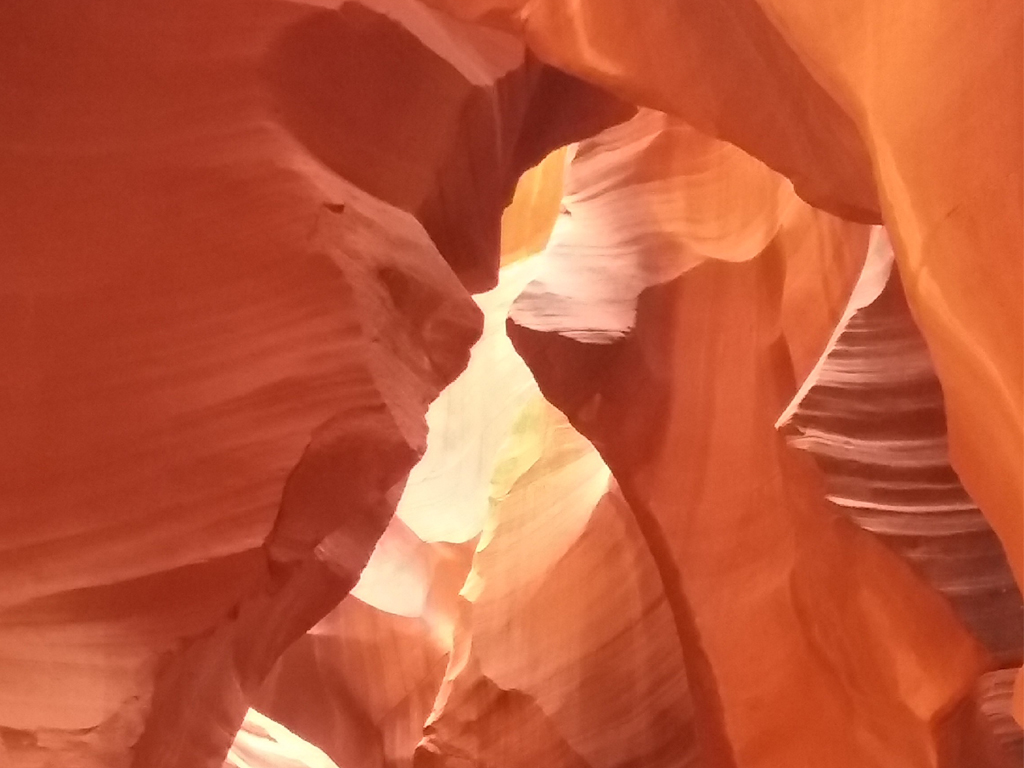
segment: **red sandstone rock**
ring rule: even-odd
[[[906,280],[909,304],[927,342],[945,393],[952,463],[1000,538],[1020,588],[1024,575],[1024,311],[1020,297],[1024,259],[1024,86],[1020,4],[1004,0],[976,14],[969,8],[904,7],[896,10],[871,0],[835,5],[772,0],[658,3],[653,11],[637,14],[632,3],[610,0],[581,5],[515,0],[431,0],[432,4],[521,34],[542,58],[647,105],[684,117],[705,131],[735,143],[797,181],[797,187],[813,203],[844,213],[837,205],[865,205],[871,186],[861,152],[869,154],[878,196]],[[1024,724],[1024,696],[1018,679],[1017,719]],[[757,135],[746,134],[741,125],[757,125]],[[794,156],[817,161],[806,169]],[[836,177],[845,182],[821,194]]]
[[[0,403],[7,436],[1,449],[4,559],[0,562],[0,716],[9,760],[18,765],[54,760],[107,768],[219,765],[259,683],[280,653],[331,609],[351,588],[391,515],[408,472],[425,445],[425,407],[465,364],[480,318],[455,273],[474,286],[494,281],[499,256],[498,219],[520,172],[552,149],[631,109],[568,76],[536,64],[513,38],[439,19],[415,3],[345,4],[338,10],[288,2],[148,5],[102,2],[74,8],[46,2],[0,9],[0,200],[4,299],[0,312],[5,378]]]
[[[464,604],[446,679],[418,750],[415,765],[531,765],[607,767],[632,764],[655,766],[679,765],[698,757],[690,696],[672,616],[654,564],[626,504],[614,489],[608,490],[608,471],[591,446],[565,424],[560,415],[545,430],[539,455],[515,459],[525,470],[497,500],[462,594]],[[538,510],[535,500],[541,491],[548,503]]]
[[[431,4],[472,19],[519,33],[542,59],[601,84],[631,100],[682,117],[705,132],[734,143],[794,180],[798,191],[814,204],[849,217],[856,209],[880,209],[893,239],[912,312],[927,342],[945,395],[952,463],[1005,548],[1019,588],[1024,584],[1024,304],[1021,300],[1024,266],[1024,42],[1019,32],[1024,14],[1020,3],[1002,0],[978,12],[966,6],[892,6],[876,0],[811,4],[782,0],[671,0],[639,13],[629,0],[604,0],[568,6],[556,0],[430,0]]]
[[[841,519],[827,501],[818,471],[783,442],[773,425],[797,387],[779,314],[796,293],[785,286],[806,261],[788,261],[792,239],[769,243],[743,263],[706,258],[671,280],[647,281],[643,248],[621,249],[595,268],[570,231],[578,216],[568,207],[564,242],[556,232],[542,259],[550,269],[513,306],[509,331],[547,396],[599,447],[641,522],[678,617],[697,711],[720,715],[701,730],[705,759],[722,765],[769,766],[829,760],[831,765],[962,764],[965,753],[958,739],[965,731],[959,712],[987,659],[945,602],[891,552]],[[584,324],[594,316],[618,320],[595,334]],[[591,286],[620,285],[612,315],[607,295]],[[580,178],[588,177],[582,143]],[[621,274],[632,265],[634,278],[625,282]],[[595,186],[595,199],[608,191]]]
[[[190,0],[174,4],[44,1],[0,6],[0,423],[0,766],[18,768],[676,768],[779,768],[1004,768],[1020,762],[1024,424],[1021,7],[1002,0],[985,8],[750,0],[561,3],[556,0]],[[884,219],[897,266],[877,227]]]

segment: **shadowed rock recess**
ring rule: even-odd
[[[884,0],[329,0],[8,0],[0,11],[0,768],[1014,768],[1024,760],[1024,44],[1021,2],[895,4]]]

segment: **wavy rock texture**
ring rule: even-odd
[[[521,171],[554,148],[632,111],[588,85],[536,63],[513,38],[438,18],[415,3],[343,3],[338,10],[293,2],[186,3],[143,6],[110,0],[71,9],[60,3],[6,4],[0,11],[0,210],[3,351],[2,557],[0,567],[0,721],[7,764],[161,768],[219,765],[257,688],[279,654],[333,608],[352,587],[393,511],[409,470],[425,446],[427,404],[465,366],[481,320],[464,287],[494,282],[499,258],[499,217]]]
[[[1021,3],[1000,0],[980,10],[964,6],[906,5],[896,8],[880,0],[809,4],[790,0],[664,0],[639,13],[630,0],[605,0],[568,4],[555,0],[429,0],[430,4],[467,18],[518,33],[543,60],[604,86],[627,99],[681,117],[704,132],[732,142],[794,180],[798,192],[815,205],[848,217],[881,211],[893,238],[910,308],[929,347],[945,397],[952,464],[1005,548],[1019,588],[1024,584],[1024,320],[1021,288],[1024,278],[1024,89]]]
[[[1024,308],[1019,295],[1024,276],[1024,176],[1024,75],[1019,65],[1024,44],[1019,33],[1024,14],[1020,4],[999,1],[978,15],[961,8],[890,8],[868,1],[852,4],[849,24],[830,23],[829,10],[778,0],[766,0],[762,5],[813,73],[855,117],[871,153],[886,222],[893,237],[908,302],[930,350],[945,398],[952,464],[1000,538],[1019,587],[1024,579],[1024,404]],[[904,47],[876,43],[887,36],[905,34],[912,42]]]
[[[484,330],[465,371],[431,406],[427,415],[431,435],[426,453],[411,473],[393,521],[378,546],[351,597],[287,651],[255,699],[258,709],[325,750],[339,765],[408,766],[443,679],[459,615],[458,596],[470,570],[474,551],[487,521],[493,477],[520,411],[538,394],[535,382],[503,331],[509,305],[535,273],[535,266],[526,260],[505,267],[499,287],[476,298],[484,316]]]
[[[335,0],[184,0],[0,3],[0,559],[0,766],[16,768],[707,768],[1007,768],[1021,761],[1024,522],[1024,86],[1020,4],[797,3],[792,0]]]
[[[600,0],[592,3],[567,5],[556,0],[428,0],[430,4],[467,18],[519,33],[542,59],[621,95],[631,102],[674,114],[705,133],[718,136],[761,158],[771,167],[794,180],[802,195],[817,205],[860,220],[875,221],[880,214],[868,156],[852,118],[812,76],[767,15],[753,0],[661,2],[642,14],[627,0]]]
[[[430,582],[428,598],[416,616],[400,615],[395,604],[373,604],[375,596],[361,589],[286,653],[264,687],[258,705],[321,746],[341,765],[550,765],[554,766],[687,765],[694,757],[692,710],[673,622],[654,565],[622,497],[608,491],[609,473],[594,449],[534,394],[515,425],[506,427],[504,447],[482,503],[486,516],[473,551],[451,549],[447,567],[420,572]],[[400,567],[382,568],[383,558],[369,564],[363,582],[387,583],[392,594],[412,591],[406,580],[417,559],[407,547]],[[449,391],[486,368],[473,363]],[[444,402],[442,398],[431,408],[435,419]],[[512,353],[503,334],[495,339]],[[421,549],[440,549],[420,541]],[[383,539],[375,558],[387,548]]]
[[[409,480],[393,526],[394,546],[386,533],[351,597],[284,655],[260,693],[257,707],[325,750],[340,765],[623,765],[685,765],[693,755],[693,721],[678,641],[657,572],[625,503],[608,489],[609,472],[595,450],[539,398],[535,384],[502,330],[509,303],[536,272],[536,263],[522,261],[505,268],[499,288],[479,298],[486,328],[467,369],[430,408],[431,445]],[[486,397],[500,379],[510,397]],[[435,513],[428,527],[420,517],[428,507]]]
[[[988,522],[963,488],[949,463],[942,392],[924,342],[909,314],[887,240],[882,236],[854,294],[854,299],[828,350],[780,421],[792,444],[813,454],[827,478],[828,498],[843,509],[856,524],[878,535],[922,572],[930,583],[951,601],[963,621],[1002,665],[1020,666],[1024,642],[1021,598],[1002,549]]]
[[[812,209],[796,197],[790,184],[755,160],[657,112],[648,111],[571,148],[560,214],[542,256],[506,266],[498,291],[480,298],[486,330],[466,371],[430,409],[431,447],[409,480],[399,510],[402,547],[382,541],[355,595],[283,658],[259,705],[329,752],[339,764],[438,766],[833,765],[1010,766],[1020,733],[1008,715],[1008,679],[994,666],[1019,663],[1019,600],[995,537],[974,510],[975,536],[928,547],[889,535],[884,544],[845,521],[851,506],[835,504],[835,472],[820,473],[774,429],[788,402],[794,429],[828,390],[834,367],[859,381],[857,400],[903,422],[901,407],[930,414],[931,454],[943,454],[941,410],[924,346],[888,278],[892,255],[883,234]],[[622,483],[607,489],[607,470],[587,443],[531,395],[534,387],[496,326],[513,296],[532,278],[513,306],[510,333],[551,400],[594,440]],[[924,377],[923,400],[910,403],[880,386],[873,372]],[[524,179],[517,206],[529,206],[543,189],[544,167]],[[885,323],[849,364],[850,349],[867,321]],[[898,468],[905,451],[878,461]],[[849,414],[839,412],[835,423],[851,430]],[[505,222],[521,226],[515,204]]]
[[[625,503],[615,490],[608,490],[608,471],[594,449],[565,423],[560,413],[526,411],[513,444],[515,451],[497,477],[490,518],[461,597],[464,601],[446,678],[413,763],[417,766],[615,766],[626,765],[679,766],[693,764],[698,757],[690,697],[674,625],[654,563]],[[529,421],[547,421],[530,447]]]
[[[981,677],[975,692],[977,710],[986,721],[981,727],[990,732],[1004,747],[1017,763],[1021,763],[1021,754],[1024,749],[1024,735],[1011,710],[1014,693],[1014,682],[1019,673],[1011,669],[1003,669],[987,673]]]
[[[874,533],[911,564],[950,601],[964,625],[987,647],[996,665],[1013,670],[1021,665],[1024,646],[1024,607],[1000,542],[949,464],[942,391],[920,332],[910,317],[887,237],[878,240],[826,353],[780,420],[792,443],[814,455],[827,479],[828,495],[858,526]],[[986,683],[982,709],[996,738],[1007,742],[1019,763],[1022,758],[1020,730],[1004,725],[1010,717],[1010,696],[994,696],[994,683]]]
[[[543,258],[542,273],[513,306],[508,330],[546,395],[600,449],[638,517],[662,574],[678,622],[697,712],[712,713],[701,732],[706,758],[722,765],[765,766],[828,763],[835,766],[914,765],[1000,764],[1004,757],[971,715],[971,690],[989,659],[946,602],[895,554],[851,524],[826,500],[821,473],[774,430],[774,423],[797,388],[789,351],[793,339],[807,345],[814,329],[784,322],[809,268],[792,236],[729,251],[732,258],[715,258],[707,247],[704,259],[652,279],[643,247],[621,248],[597,266],[573,226],[581,218],[569,202]],[[571,166],[565,188],[589,177],[588,145],[599,147],[614,130],[579,146],[580,171]],[[597,173],[589,182],[596,198],[579,203],[584,208],[606,194]],[[619,286],[614,297],[593,287]],[[835,303],[832,323],[840,318],[843,303]],[[595,330],[592,317],[605,321]]]

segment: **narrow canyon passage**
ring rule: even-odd
[[[1008,0],[980,8],[897,7],[875,0],[806,7],[790,0],[588,0],[184,0],[179,3],[16,1],[0,6],[0,591],[0,768],[1012,768],[1023,761],[1024,535],[1024,9]]]

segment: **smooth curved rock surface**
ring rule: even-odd
[[[60,3],[6,4],[0,11],[0,216],[3,352],[3,388],[2,563],[0,569],[0,718],[8,760],[17,766],[53,760],[106,768],[219,765],[258,685],[280,653],[347,595],[391,516],[408,472],[425,446],[427,404],[463,369],[482,326],[465,288],[494,282],[499,260],[499,218],[520,173],[550,150],[630,113],[632,108],[533,60],[515,39],[440,18],[415,3],[342,3],[337,10],[292,1],[139,5],[109,0],[70,9]],[[386,157],[396,158],[397,172],[384,173]],[[385,90],[366,92],[375,77]]]
[[[720,711],[719,742],[706,748],[727,766],[829,763],[833,765],[957,765],[965,757],[959,740],[965,729],[960,712],[988,659],[947,604],[891,551],[847,522],[828,502],[820,473],[775,431],[774,423],[797,388],[781,318],[791,275],[806,267],[807,261],[788,262],[790,250],[774,240],[744,261],[707,259],[670,280],[644,285],[644,252],[626,249],[602,281],[585,249],[559,248],[557,223],[550,248],[550,268],[558,278],[536,280],[513,306],[508,332],[536,375],[542,390],[602,452],[638,517],[666,582],[676,581],[678,591],[667,589],[678,616],[692,613],[695,632],[679,631],[685,654],[704,658],[703,674],[690,674],[697,710]],[[632,262],[637,278],[620,291],[620,326],[594,334],[581,321],[605,314],[606,296],[590,294],[590,285],[624,284],[620,273]],[[977,757],[996,766],[1004,759],[994,746],[991,757]]]
[[[1024,79],[1020,4],[894,6],[872,0],[803,5],[792,0],[587,0],[186,0],[176,3],[15,1],[0,6],[0,693],[0,766],[16,768],[772,768],[1009,768],[1022,760],[1021,575],[1024,568]]]
[[[396,766],[409,765],[442,682],[454,640],[459,614],[459,595],[472,565],[474,551],[487,523],[492,481],[521,409],[539,396],[535,382],[503,331],[509,305],[535,273],[536,264],[522,260],[504,267],[498,287],[475,298],[484,316],[484,330],[463,373],[431,404],[427,416],[430,432],[427,450],[410,474],[393,519],[350,597],[286,652],[254,699],[260,710],[326,751],[340,765]]]
[[[792,444],[813,454],[826,477],[828,498],[861,527],[876,534],[917,568],[954,606],[965,625],[982,641],[1001,667],[1020,667],[1024,645],[1024,607],[1000,542],[949,464],[942,392],[925,344],[910,316],[887,238],[881,233],[828,350],[778,422]]]
[[[536,452],[522,451],[523,439],[509,443],[515,452],[497,478],[489,522],[461,596],[464,601],[448,673],[413,763],[418,766],[495,765],[543,765],[603,768],[622,765],[683,766],[699,760],[691,702],[675,628],[654,563],[624,501],[608,484],[608,471],[594,449],[547,406],[527,409],[518,430],[529,430],[529,422],[544,422]],[[543,508],[535,506],[539,496],[547,500]]]
[[[735,144],[795,181],[799,193],[815,205],[858,220],[877,221],[879,209],[868,155],[851,118],[812,75],[764,10],[753,0],[701,2],[694,0],[662,1],[641,13],[627,0],[609,0],[569,5],[553,0],[532,3],[521,0],[427,0],[430,4],[466,18],[519,34],[541,59],[621,95],[628,101],[676,115],[701,131]]]
[[[631,101],[681,117],[706,133],[732,142],[795,181],[797,190],[813,204],[848,217],[861,210],[880,211],[892,235],[911,309],[927,343],[945,394],[953,465],[1001,540],[1019,587],[1024,586],[1024,308],[1021,298],[1024,270],[1024,46],[1020,32],[1024,11],[1018,2],[1003,0],[984,7],[907,5],[896,8],[880,0],[809,4],[787,0],[664,0],[639,13],[629,0],[565,4],[556,0],[429,0],[434,7],[519,34],[542,59],[601,85]]]

